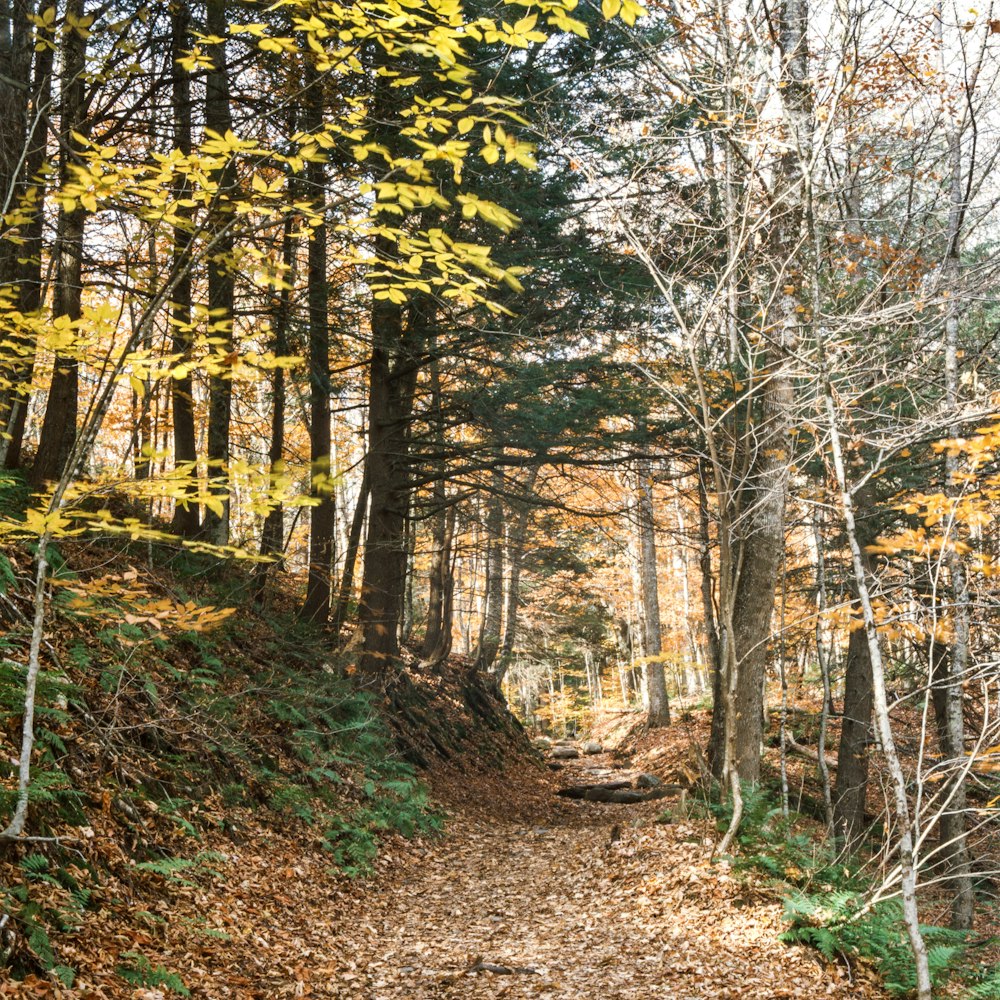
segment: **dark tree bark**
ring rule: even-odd
[[[724,714],[721,708],[724,699],[723,680],[718,627],[714,595],[714,580],[709,522],[708,497],[702,469],[698,478],[699,552],[700,586],[707,652],[711,677],[713,708],[708,754],[708,760],[712,763],[714,776],[720,779],[724,752]]]
[[[507,533],[507,560],[509,571],[503,638],[499,660],[495,669],[497,684],[501,684],[513,657],[518,634],[518,624],[520,600],[520,579],[524,561],[524,552],[532,507],[528,501],[533,493],[539,470],[537,465],[531,468],[523,488],[524,498],[515,503],[516,514]]]
[[[504,516],[502,495],[503,485],[503,476],[500,468],[493,471],[492,492],[486,497],[486,530],[487,540],[485,608],[479,638],[473,659],[477,669],[486,672],[492,669],[500,648],[503,610]]]
[[[385,299],[376,299],[372,311],[373,346],[369,378],[369,445],[367,461],[370,495],[370,504],[359,615],[364,638],[360,668],[375,675],[387,670],[399,653],[398,634],[405,577],[405,524],[410,500],[409,435],[417,368],[412,352],[425,326],[419,317],[420,303],[410,304],[410,330],[405,329],[403,308]]]
[[[18,190],[19,206],[30,216],[19,232],[24,242],[18,249],[16,308],[25,316],[36,314],[41,307],[43,297],[42,248],[43,241],[45,180],[42,174],[49,134],[49,119],[52,85],[53,51],[46,47],[35,55],[34,73],[26,115],[25,140],[27,144],[23,182]],[[11,391],[3,396],[0,408],[7,435],[0,440],[0,453],[6,468],[19,468],[26,421],[28,400],[36,353],[34,335],[27,332],[11,337],[13,357],[5,375],[12,383]],[[14,39],[19,35],[15,25]]]
[[[864,629],[856,629],[850,633],[846,663],[844,707],[836,779],[833,795],[834,805],[834,827],[837,838],[851,854],[860,847],[866,828],[864,816],[869,768],[868,747],[871,739],[874,698],[871,660]]]
[[[79,363],[74,353],[56,355],[32,479],[37,486],[58,481],[63,474],[76,438],[78,417]],[[88,127],[85,105],[86,34],[82,30],[67,30],[63,36],[63,60],[61,86],[61,116],[62,148],[60,160],[60,180],[67,184],[71,175],[70,166],[82,150],[78,136],[86,138]],[[60,207],[57,225],[56,248],[56,275],[53,293],[53,317],[75,323],[81,317],[83,239],[87,212],[80,205],[70,210]],[[84,0],[67,0],[66,15],[81,20],[85,15]]]
[[[273,348],[275,355],[280,357],[289,355],[288,330],[291,312],[290,288],[294,256],[294,241],[292,237],[292,219],[285,220],[282,241],[282,260],[286,284],[280,290],[272,318]],[[272,488],[276,488],[277,481],[284,469],[285,429],[286,413],[286,384],[284,368],[279,365],[274,368],[272,375],[272,407],[269,458],[270,477]],[[262,530],[261,555],[276,556],[282,552],[284,544],[284,508],[282,503],[276,502],[266,516]]]
[[[312,496],[318,503],[310,509],[309,567],[306,598],[301,613],[303,619],[312,622],[324,622],[329,618],[331,598],[335,519],[335,497],[331,458],[330,355],[325,207],[326,195],[326,172],[323,162],[310,161],[305,169],[309,195],[323,215],[323,221],[315,226],[308,252],[308,285],[310,384],[310,444]],[[321,129],[323,110],[322,90],[314,70],[310,68],[307,74],[307,131],[314,132]]]
[[[35,5],[24,0],[13,0],[0,6],[0,213],[6,213],[16,206],[24,186],[22,162],[30,129],[29,120],[31,66],[32,50],[30,17]],[[7,287],[17,279],[20,248],[13,240],[0,240],[0,286]]]
[[[352,520],[345,550],[343,570],[338,592],[338,597],[331,621],[331,626],[335,634],[339,633],[346,620],[354,587],[354,583],[357,560],[369,497],[369,476],[366,462],[359,490],[359,495]]]
[[[865,807],[869,769],[868,749],[871,742],[874,704],[873,674],[870,651],[864,628],[854,628],[849,637],[845,675],[843,720],[838,755],[837,775],[833,793],[835,835],[843,847],[852,853],[859,848],[865,833]],[[865,489],[855,495],[855,530],[866,572],[870,570],[870,561],[865,549],[876,541],[879,531],[871,494]],[[861,610],[856,586],[852,593],[852,610],[857,615]]]
[[[29,118],[32,46],[30,17],[35,4],[22,0],[0,4],[0,214],[5,214],[15,207],[24,191],[22,157],[25,153],[30,129]],[[10,287],[17,278],[21,247],[11,239],[1,239],[0,244],[0,287]],[[5,235],[11,235],[4,224]]]
[[[193,208],[178,206],[177,216],[185,221],[173,228],[173,268],[178,277],[170,309],[172,348],[182,365],[190,359],[193,336],[192,325],[192,282],[190,270],[191,237],[190,224]],[[180,64],[185,51],[190,49],[190,11],[187,4],[175,4],[171,11],[171,36],[173,137],[176,148],[184,155],[190,155],[192,148],[192,113],[190,75]],[[188,468],[192,479],[197,477],[197,449],[192,376],[188,370],[181,377],[171,379],[171,398],[174,464],[176,468]],[[177,500],[172,525],[174,531],[184,537],[194,538],[200,531],[200,513],[197,503]],[[176,195],[182,201],[190,191],[186,179],[180,179]],[[197,492],[197,485],[193,482],[184,492]]]
[[[227,166],[214,176],[220,187],[213,207],[210,234],[213,241],[213,252],[209,256],[208,303],[215,350],[223,362],[233,351],[233,321],[235,286],[231,258],[234,242],[231,230],[232,217],[227,193],[234,181],[232,168]],[[201,530],[203,536],[214,544],[225,545],[229,539],[229,477],[232,381],[223,373],[210,376],[207,451],[210,492],[216,495],[216,509],[207,506]],[[206,0],[206,32],[222,40],[206,47],[213,66],[206,75],[205,92],[205,127],[223,136],[232,129],[230,84],[225,39],[228,33],[225,0]]]
[[[952,927],[968,930],[974,920],[975,898],[971,875],[972,857],[968,847],[966,825],[967,793],[961,770],[965,760],[964,721],[962,717],[961,680],[967,665],[959,661],[956,667],[955,649],[962,647],[960,640],[947,646],[936,644],[931,648],[932,668],[932,700],[941,758],[949,763],[950,774],[940,787],[940,801],[950,799],[938,822],[938,837],[941,848],[940,857],[935,860],[947,874],[947,885],[952,901]],[[955,632],[962,630],[960,623]]]
[[[444,461],[443,456],[438,464],[437,475],[432,485],[432,512],[430,518],[431,546],[431,559],[428,574],[428,602],[426,624],[420,655],[425,660],[429,660],[441,645],[444,623],[443,619],[445,592],[450,565],[447,525],[450,513],[447,501]],[[440,454],[444,454],[444,438],[439,367],[436,358],[432,358],[429,368],[430,397],[430,414],[434,422],[435,443]]]

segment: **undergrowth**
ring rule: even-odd
[[[149,570],[149,551],[108,553],[106,543],[92,542],[64,552],[59,571],[73,586],[56,589],[48,611],[46,660],[38,684],[35,754],[30,794],[32,834],[65,836],[89,830],[96,812],[113,819],[130,851],[130,878],[157,879],[164,888],[193,886],[215,877],[214,855],[199,846],[208,828],[238,829],[240,809],[271,817],[275,826],[300,823],[325,845],[333,867],[354,878],[370,872],[382,837],[393,832],[409,837],[441,826],[411,765],[401,760],[373,696],[360,688],[331,654],[328,639],[278,608],[261,614],[249,606],[209,630],[173,630],[135,621],[126,594],[96,587],[83,603],[68,563],[88,554],[104,575],[110,563],[128,583],[123,567],[144,563],[143,585],[172,599],[218,606],[218,593],[237,594],[240,575],[194,556],[163,548],[152,554],[159,567]],[[13,884],[0,890],[7,926],[0,938],[0,967],[19,977],[41,971],[70,984],[74,971],[59,960],[59,936],[84,922],[91,894],[106,874],[53,843],[20,859]],[[0,554],[0,591],[5,596],[0,658],[0,826],[8,821],[16,800],[16,764],[30,617],[30,552],[10,550]],[[188,994],[181,979],[136,951],[122,954],[118,975],[135,986]],[[96,574],[77,566],[83,589]]]
[[[859,865],[844,857],[796,813],[786,817],[768,790],[745,786],[743,818],[737,840],[739,852],[730,859],[734,871],[765,876],[777,887],[784,900],[784,915],[788,925],[781,938],[785,943],[811,946],[830,962],[840,962],[852,967],[861,962],[874,967],[890,994],[907,997],[916,989],[915,969],[899,899],[891,898],[872,902],[874,888]],[[1000,971],[976,966],[975,954],[982,941],[971,943],[967,933],[938,926],[922,926],[934,988],[950,981],[962,984],[964,996],[978,1000],[1000,1000]],[[729,802],[708,805],[721,831],[727,828],[732,814]]]

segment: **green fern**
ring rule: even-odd
[[[177,973],[170,972],[162,965],[153,965],[149,958],[139,952],[127,951],[119,957],[124,961],[116,969],[117,974],[132,986],[144,988],[159,988],[166,989],[185,997],[190,997],[190,991]]]
[[[39,875],[48,872],[50,864],[49,859],[44,855],[35,853],[26,856],[20,863],[21,869],[29,876]]]
[[[1000,1000],[1000,968],[994,967],[982,970],[980,981],[968,989],[966,996],[969,1000]]]
[[[787,943],[801,943],[814,947],[827,959],[849,961],[856,957],[864,957],[874,962],[889,992],[899,995],[911,993],[916,988],[916,973],[903,919],[902,908],[898,900],[883,900],[861,916],[864,899],[858,894],[844,891],[810,894],[795,891],[785,901],[785,916],[792,926],[780,936]],[[966,952],[966,933],[939,927],[922,927],[928,949],[928,960],[932,981],[936,985],[945,981],[958,967]]]

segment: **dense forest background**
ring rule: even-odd
[[[191,720],[199,699],[275,662],[267,726],[308,734],[319,696],[324,731],[369,733],[271,768],[269,794],[296,809],[350,758],[386,793],[371,830],[332,837],[342,865],[363,868],[380,828],[434,825],[411,771],[380,770],[388,737],[371,718],[378,698],[409,714],[411,761],[425,764],[410,677],[458,672],[505,733],[500,695],[530,729],[565,738],[614,713],[635,713],[651,730],[710,709],[710,732],[691,766],[722,809],[717,852],[727,856],[759,814],[762,788],[785,818],[797,809],[788,760],[809,760],[813,817],[834,857],[867,859],[868,881],[799,913],[800,929],[851,923],[885,899],[913,957],[912,988],[921,997],[992,911],[981,896],[996,868],[998,713],[997,608],[1000,373],[997,368],[998,19],[960,4],[785,0],[781,4],[547,0],[498,4],[434,0],[142,3],[13,0],[0,6],[0,434],[3,637],[0,820],[12,851],[73,817],[80,719],[110,746],[149,725],[147,752],[166,753],[165,704]],[[24,893],[11,963],[59,966]],[[925,940],[924,899],[946,906],[954,938]],[[280,772],[310,765],[308,790]],[[225,679],[213,642],[232,652]]]

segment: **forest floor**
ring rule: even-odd
[[[106,890],[131,906],[130,925],[102,910],[62,952],[79,972],[72,989],[33,976],[23,983],[0,982],[0,997],[47,997],[80,1000],[168,1000],[177,995],[164,985],[133,987],[114,974],[122,950],[139,950],[163,969],[179,974],[194,998],[261,1000],[284,997],[392,1000],[535,998],[542,1000],[649,1000],[653,998],[863,998],[883,995],[867,966],[831,966],[811,950],[781,944],[782,910],[771,888],[710,858],[716,825],[677,796],[633,804],[592,803],[556,797],[559,787],[651,772],[671,783],[690,758],[691,727],[680,725],[635,739],[626,748],[540,767],[538,760],[518,754],[502,771],[436,766],[429,775],[433,797],[448,817],[444,836],[408,841],[395,836],[385,843],[370,879],[347,881],[330,867],[328,854],[295,827],[275,832],[248,819],[237,842],[220,834],[203,843],[213,860],[203,873],[157,898],[123,882]]]
[[[326,981],[313,980],[311,995],[371,1000],[430,1000],[434,998],[538,998],[542,1000],[642,1000],[649,998],[790,998],[882,996],[873,975],[826,964],[813,951],[781,944],[782,912],[773,892],[709,858],[716,834],[713,823],[689,816],[676,798],[633,804],[603,804],[556,798],[555,787],[636,775],[633,763],[603,753],[564,762],[558,772],[542,774],[529,766],[505,775],[480,776],[470,783],[463,774],[438,775],[435,790],[452,814],[446,839],[423,846],[346,911],[334,948],[340,956]],[[667,778],[685,754],[686,736],[678,729],[645,744],[641,757]]]

